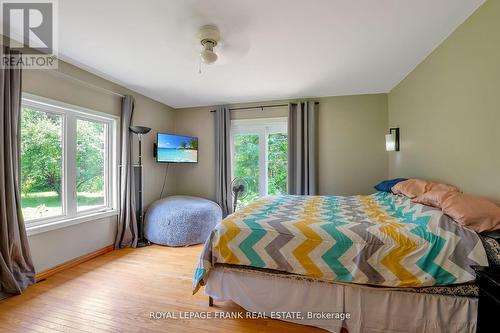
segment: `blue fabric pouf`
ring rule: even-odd
[[[145,237],[150,241],[157,244],[171,246],[186,246],[195,244],[204,243],[217,223],[222,220],[222,212],[220,207],[215,203],[209,200],[205,199],[187,196],[172,196],[157,201],[150,206],[146,213],[144,229]]]

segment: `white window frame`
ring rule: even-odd
[[[282,133],[287,133],[287,124],[288,120],[287,117],[275,117],[273,118],[243,119],[237,119],[231,120],[231,136],[230,140],[231,160],[231,178],[234,179],[234,156],[235,152],[234,143],[234,136],[244,134],[255,134],[259,135],[259,197],[268,196],[268,141],[267,139],[269,134]]]
[[[61,191],[62,215],[53,216],[25,221],[27,232],[30,235],[111,216],[117,215],[118,187],[117,177],[118,173],[118,156],[117,152],[119,117],[101,112],[26,93],[22,94],[22,105],[44,112],[62,115],[62,153]],[[105,204],[97,207],[80,211],[77,210],[77,198],[76,185],[77,175],[76,160],[77,146],[76,135],[78,120],[97,121],[106,125],[105,173],[104,179],[105,185]],[[75,138],[70,140],[67,138]]]

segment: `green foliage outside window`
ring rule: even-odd
[[[235,169],[233,172],[235,178],[242,178],[246,179],[248,186],[246,195],[244,199],[239,201],[239,205],[245,205],[259,197],[259,136],[256,134],[244,134],[240,135],[235,135],[234,140],[234,165]]]
[[[234,176],[237,177],[245,178],[249,184],[247,191],[246,197],[238,202],[239,207],[243,206],[255,200],[259,197],[259,135],[255,134],[240,134],[234,136]],[[288,172],[287,168],[288,152],[288,148],[287,135],[283,133],[268,134],[268,154],[267,158],[268,166],[268,195],[275,195],[287,193],[287,178]]]
[[[22,184],[21,189],[24,194],[35,192],[44,192],[51,191],[56,192],[59,197],[61,193],[62,151],[62,117],[58,115],[35,111],[28,108],[23,108],[21,115],[21,131],[22,135],[21,146],[21,176]]]
[[[77,192],[102,192],[104,189],[104,162],[105,124],[90,121],[78,120],[77,125]]]
[[[268,138],[268,195],[275,195],[287,193],[288,157],[288,139],[286,134],[280,133],[270,134]]]
[[[89,208],[89,206],[104,205],[104,188],[105,180],[104,176],[105,158],[105,136],[106,132],[104,123],[82,120],[77,120],[77,151],[76,155],[77,177],[77,203],[79,209]]]
[[[23,213],[25,220],[62,214],[62,188],[63,126],[63,119],[61,115],[35,110],[23,106],[21,114],[21,188],[22,196],[21,200]],[[76,155],[77,179],[77,201],[79,207],[100,205],[104,203],[104,162],[105,124],[78,119],[77,124],[77,150]]]

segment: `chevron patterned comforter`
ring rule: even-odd
[[[242,265],[278,270],[333,281],[396,287],[415,287],[463,283],[476,279],[471,265],[488,265],[486,254],[479,237],[476,233],[461,226],[437,209],[411,202],[408,198],[381,192],[366,196],[301,196],[285,195],[262,198],[226,218],[216,226],[206,243],[194,276],[193,289],[194,293],[204,284],[213,265],[219,263]]]

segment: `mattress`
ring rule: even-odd
[[[414,288],[387,288],[372,286],[380,290],[396,290],[404,292],[442,295],[462,297],[478,297],[479,293],[479,288],[474,282],[468,283],[445,286],[438,286]],[[285,278],[288,279],[335,284],[336,282],[326,280],[316,279],[310,277],[269,269],[257,268],[249,266],[222,264],[215,264],[215,267],[223,267],[225,270],[253,274],[258,274],[264,276]],[[500,266],[500,244],[494,239],[487,236],[480,236],[487,254],[487,257],[490,264]]]
[[[379,290],[386,290],[406,292],[454,296],[463,297],[478,297],[479,293],[479,289],[475,283],[463,283],[465,284],[460,284],[445,286],[438,286],[414,288],[408,288],[369,286],[363,285],[363,287],[373,288]],[[276,277],[298,281],[314,282],[319,283],[353,285],[352,282],[351,284],[326,280],[274,270],[258,268],[247,266],[223,264],[216,264],[213,268],[222,268],[227,271],[232,271],[246,274],[257,275],[271,278]]]
[[[226,218],[216,226],[204,247],[194,278],[193,291],[197,291],[206,281],[207,276],[215,264],[229,264],[270,270],[332,282],[363,284],[384,287],[415,288],[469,283],[476,279],[471,265],[489,265],[482,241],[476,233],[456,223],[437,209],[412,202],[406,197],[379,192],[373,195],[344,197],[338,196],[300,196],[286,195],[262,198]]]

